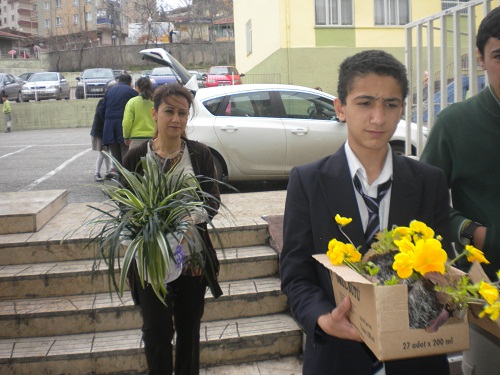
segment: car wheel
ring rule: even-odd
[[[16,102],[18,102],[18,103],[22,101],[21,91],[19,91],[17,95]]]
[[[218,181],[223,181],[224,175],[224,170],[222,164],[222,163],[219,158],[214,156],[214,163],[216,170],[215,176]]]

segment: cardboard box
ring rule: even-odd
[[[493,321],[487,316],[479,319],[479,313],[483,310],[483,306],[475,305],[470,304],[469,315],[469,322],[480,327],[494,335],[500,338],[500,321]],[[474,262],[469,272],[469,277],[473,283],[477,283],[483,280],[486,282],[490,282],[490,280],[484,271],[482,267],[478,262]]]
[[[345,265],[339,266],[334,266],[325,254],[314,255],[314,258],[330,270],[335,297],[337,304],[341,302],[346,296],[350,297],[352,306],[349,318],[360,334],[366,344],[380,361],[385,361],[441,354],[461,351],[469,348],[469,331],[466,319],[462,320],[452,318],[435,333],[429,333],[422,329],[413,329],[409,328],[408,303],[408,291],[406,285],[383,286],[374,285],[365,278]]]

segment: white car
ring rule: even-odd
[[[287,180],[292,167],[309,163],[336,152],[346,140],[347,136],[346,124],[337,120],[333,104],[334,96],[322,91],[300,86],[276,84],[250,84],[194,89],[192,76],[181,77],[185,84],[195,90],[194,107],[186,131],[189,138],[206,144],[212,151],[220,180],[235,181],[260,180]],[[169,66],[176,70],[175,65],[180,64],[162,49],[140,51],[146,59]],[[397,153],[404,153],[406,136],[406,122],[401,120],[390,144]],[[416,154],[417,140],[417,124],[411,123],[412,154]]]
[[[327,93],[300,86],[276,84],[248,84],[242,85],[199,89],[196,93],[194,110],[187,129],[188,138],[205,143],[212,151],[218,172],[218,178],[230,181],[249,180],[266,180],[287,179],[292,167],[314,161],[331,154],[341,147],[347,137],[346,124],[337,120],[333,104],[334,96]],[[393,149],[399,153],[404,153],[406,134],[406,122],[401,120],[390,143]],[[417,135],[417,125],[412,123],[412,149],[416,155]]]

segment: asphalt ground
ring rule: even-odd
[[[36,191],[45,190],[64,189],[69,191],[68,203],[100,202],[106,199],[101,189],[103,183],[114,183],[110,181],[99,183],[94,182],[95,166],[97,152],[91,150],[90,128],[54,129],[44,130],[16,131],[14,126],[11,133],[0,133],[0,192]],[[286,190],[287,181],[263,181],[259,182],[241,182],[231,184],[240,192],[251,192],[281,190]],[[227,189],[222,189],[222,193],[231,193],[234,191]],[[104,172],[104,167],[100,170]]]

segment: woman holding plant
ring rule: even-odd
[[[180,276],[172,281],[165,281],[166,293],[159,293],[141,274],[141,264],[137,257],[132,264],[128,275],[134,301],[140,306],[143,318],[143,340],[150,374],[171,374],[174,369],[176,375],[199,374],[199,348],[201,319],[204,311],[204,300],[207,284],[215,298],[223,294],[217,282],[218,263],[213,246],[208,235],[207,224],[218,211],[220,198],[213,159],[207,146],[187,139],[185,133],[190,109],[193,103],[191,93],[179,84],[162,85],[155,93],[152,115],[157,127],[155,137],[130,150],[123,159],[123,165],[127,170],[146,175],[144,159],[149,154],[169,177],[169,184],[185,177],[191,186],[196,186],[202,204],[196,206],[190,205],[181,216],[180,223],[171,239],[179,241],[171,248],[182,249],[183,255],[182,270]],[[176,335],[175,362],[172,355],[174,331]]]

